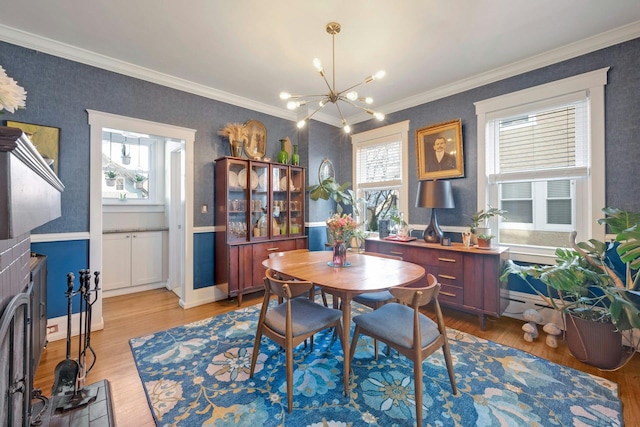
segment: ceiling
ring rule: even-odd
[[[488,0],[407,0],[396,2],[385,0],[277,0],[191,0],[184,2],[149,0],[22,0],[3,3],[0,16],[0,40],[16,44],[285,118],[295,120],[295,113],[288,111],[278,95],[282,91],[304,94],[327,93],[327,87],[311,64],[315,57],[321,59],[331,83],[332,45],[324,26],[336,20],[343,28],[335,38],[335,78],[337,91],[352,86],[379,69],[386,70],[386,78],[358,88],[360,95],[374,97],[373,109],[387,114],[640,36],[640,3],[636,0]],[[313,118],[338,125],[336,107],[329,105]],[[369,118],[358,110],[347,107],[342,111],[352,124]]]

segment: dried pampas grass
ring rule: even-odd
[[[248,135],[248,131],[244,125],[240,123],[227,123],[224,128],[218,131],[218,135],[227,137],[231,141],[242,141],[246,139]]]

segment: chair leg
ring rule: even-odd
[[[254,345],[252,353],[251,362],[250,373],[250,377],[253,377],[254,372],[260,347],[260,343],[262,336],[262,329],[260,325],[259,325],[257,329],[256,334]]]
[[[453,394],[456,395],[458,394],[456,385],[455,378],[450,351],[447,338],[445,337],[444,343],[442,349],[444,356],[447,369]]]
[[[292,389],[293,379],[293,351],[291,343],[287,343],[285,346],[286,348],[285,353],[286,363],[286,374],[287,394],[288,412],[291,413],[293,404],[293,393]]]
[[[422,361],[418,359],[414,361],[414,390],[416,409],[416,426],[422,426],[422,402],[423,398],[422,393],[422,388],[423,382],[422,377],[423,373],[422,366]]]

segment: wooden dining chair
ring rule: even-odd
[[[285,349],[286,378],[288,405],[288,412],[292,412],[293,402],[293,349],[308,338],[313,339],[313,335],[322,330],[335,327],[342,342],[341,311],[318,304],[306,298],[295,298],[309,292],[313,287],[313,283],[306,281],[280,280],[274,277],[273,270],[267,269],[264,281],[265,293],[257,328],[251,362],[250,377],[253,376],[263,334]],[[283,302],[273,307],[268,307],[272,293],[283,298]]]
[[[376,309],[389,302],[395,301],[395,297],[387,290],[360,294],[353,297],[353,301],[369,307],[375,310]],[[393,259],[401,261],[404,259],[399,256],[384,254],[373,252],[362,252],[362,254],[384,258]],[[378,344],[377,340],[374,340],[374,348],[376,360],[378,356]],[[389,355],[389,346],[385,354]]]
[[[390,289],[391,294],[399,301],[386,304],[374,311],[354,317],[355,329],[349,356],[352,361],[357,345],[359,335],[363,334],[385,343],[412,361],[414,366],[414,378],[416,413],[417,426],[422,426],[422,393],[423,377],[422,361],[440,348],[442,349],[453,394],[457,395],[457,390],[443,316],[437,298],[440,289],[440,285],[432,274],[428,274],[427,279],[429,286],[420,288],[395,287]],[[433,302],[436,316],[436,322],[420,312],[419,307],[427,304]]]
[[[320,293],[324,306],[328,307],[327,299],[325,293],[319,286],[315,285],[309,292],[309,299],[314,300],[316,294]],[[277,252],[273,252],[269,254],[269,258],[274,258],[282,256],[293,253],[302,252],[309,252],[309,249],[296,249],[294,250]],[[279,272],[277,278],[284,279],[293,279],[289,277],[284,277]],[[283,302],[280,299],[279,302]]]

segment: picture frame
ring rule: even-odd
[[[12,121],[6,120],[6,127],[12,127],[21,129],[29,138],[39,153],[52,169],[56,175],[58,174],[59,158],[59,148],[60,128]]]
[[[266,127],[261,121],[251,119],[247,121],[244,125],[247,130],[247,139],[245,140],[244,151],[248,158],[254,160],[259,160],[263,158],[266,153],[267,131]]]
[[[428,126],[416,130],[417,180],[429,180],[453,178],[460,178],[464,177],[464,162],[461,119],[457,119]]]

